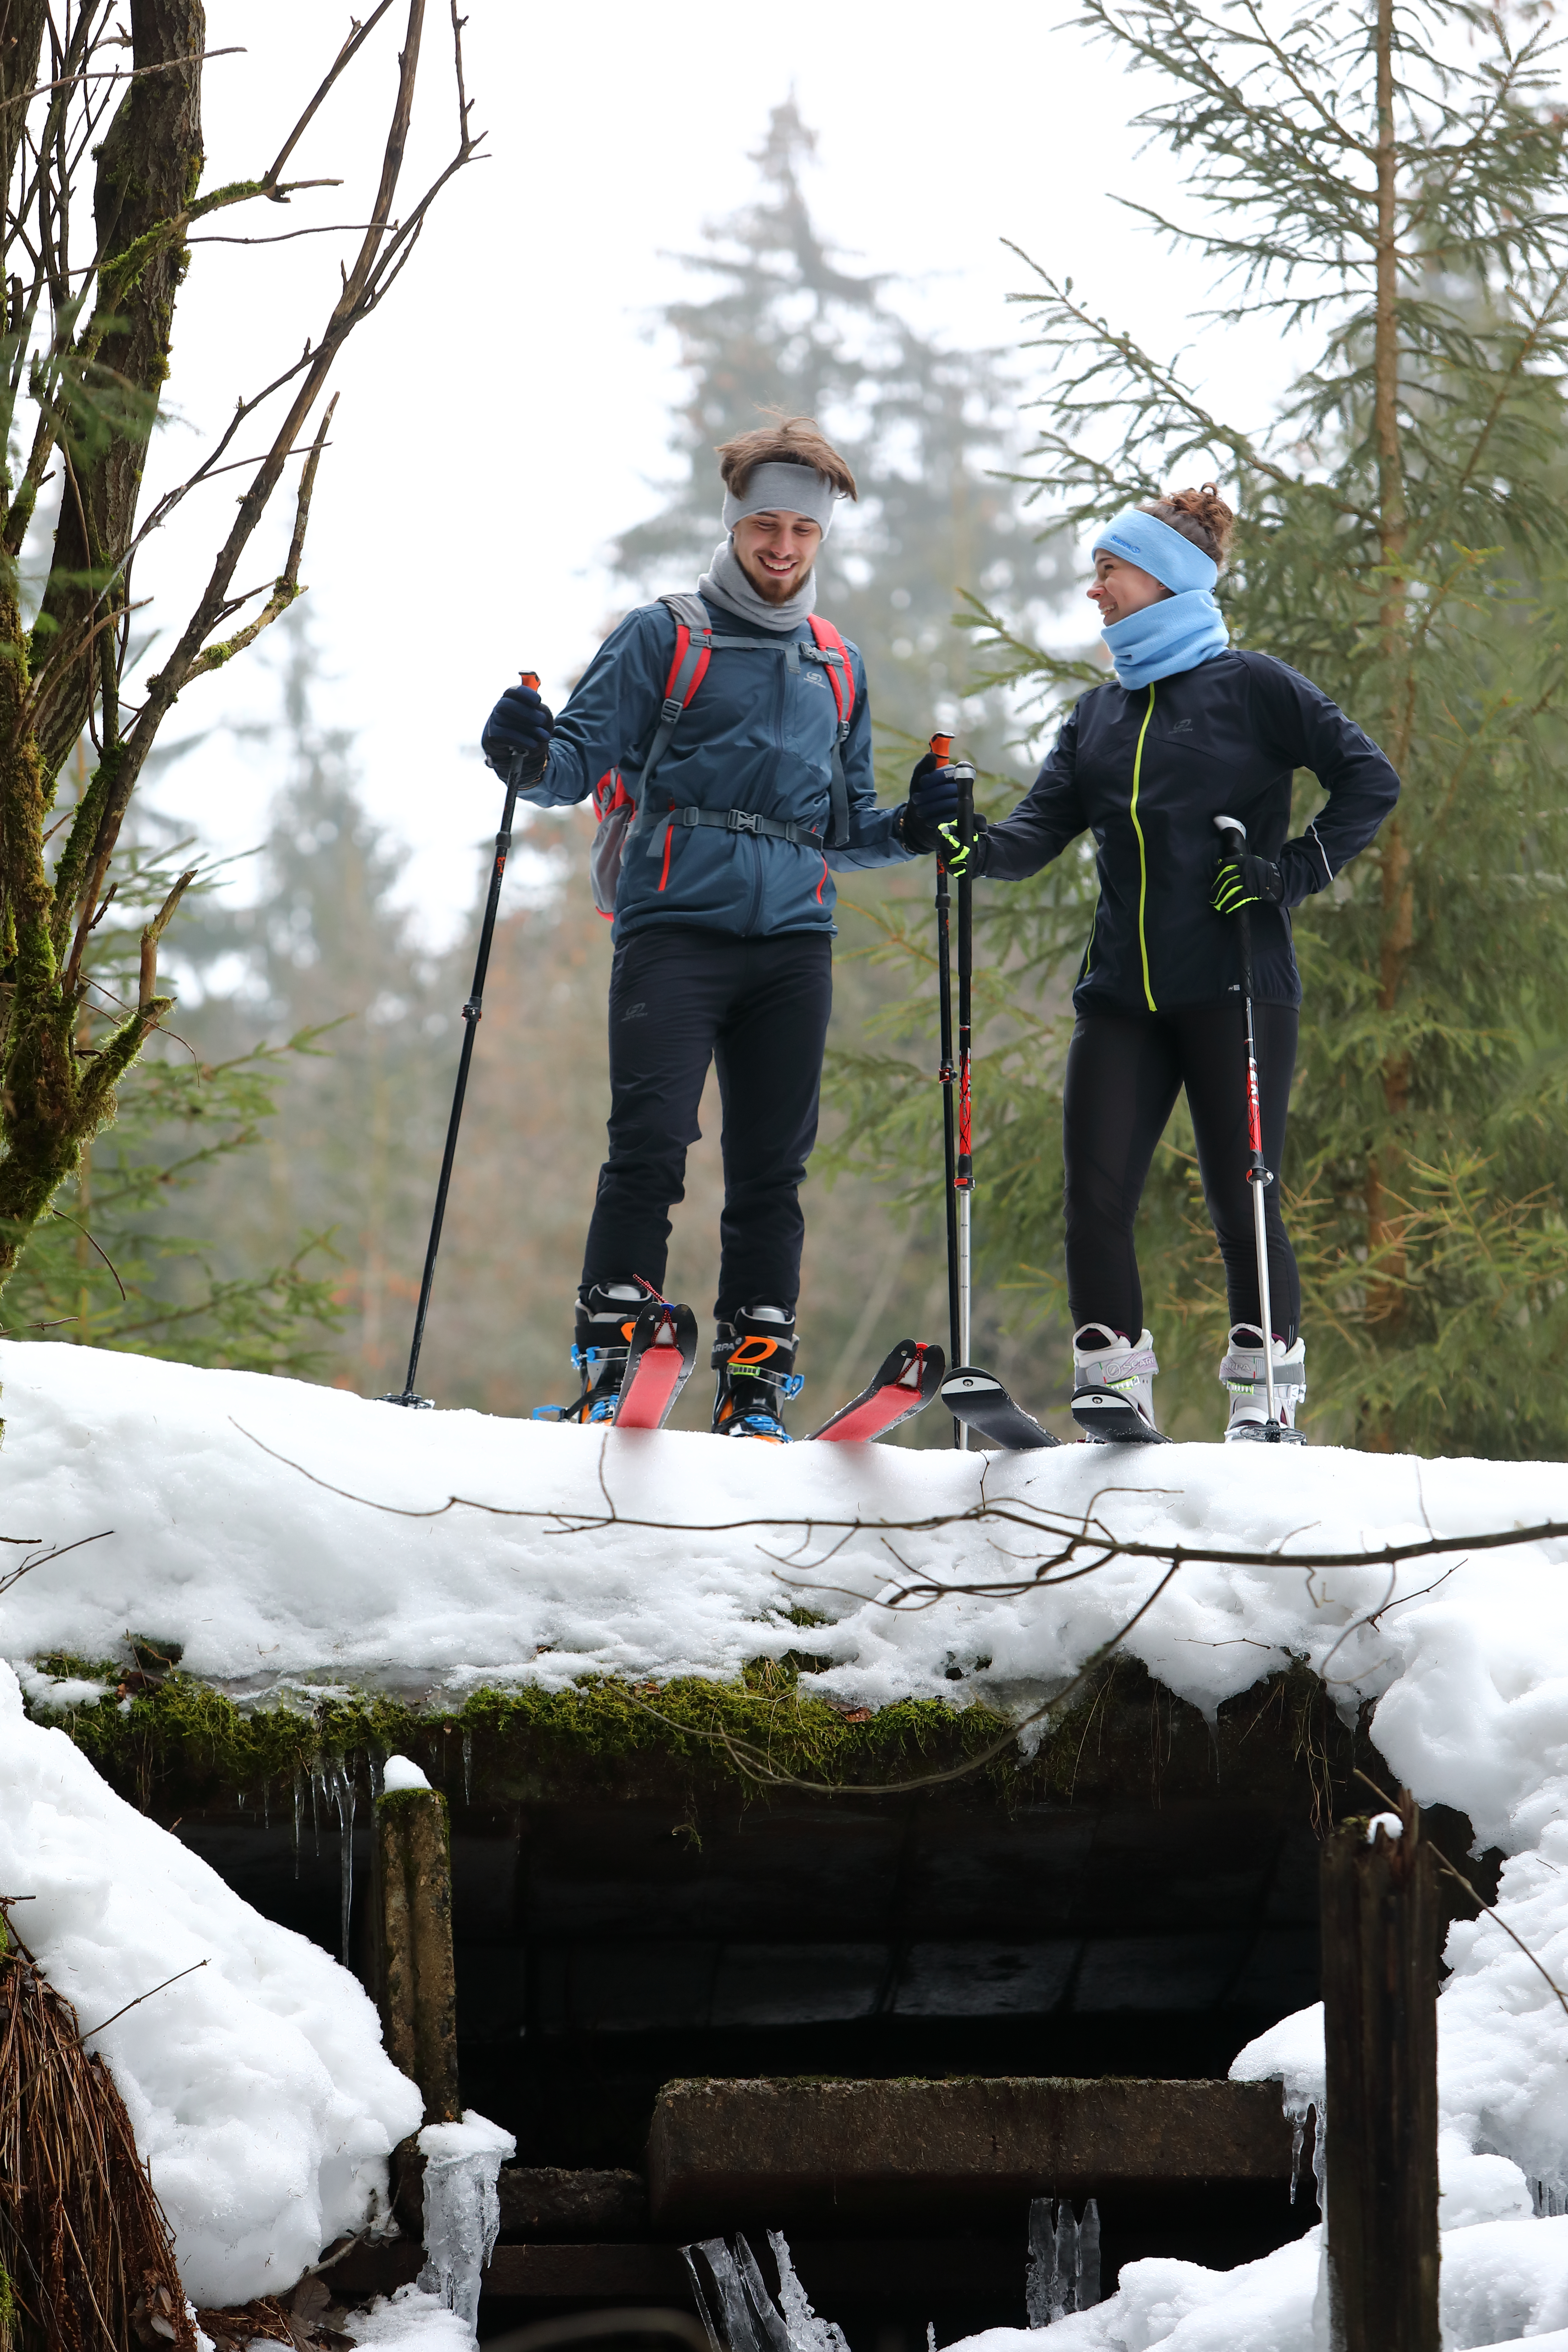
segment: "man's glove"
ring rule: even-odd
[[[1221,853],[1209,903],[1216,913],[1230,915],[1251,904],[1279,905],[1283,900],[1284,880],[1279,866],[1247,852],[1230,850]]]
[[[911,772],[908,806],[914,812],[918,824],[932,835],[942,824],[957,821],[958,794],[955,772],[950,763],[939,763],[935,754],[928,750]]]
[[[554,723],[553,716],[536,690],[519,684],[507,688],[491,711],[481,735],[481,748],[490,767],[505,780],[510,778],[512,764],[520,753],[524,757],[524,782],[535,782],[543,772]]]

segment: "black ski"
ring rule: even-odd
[[[1015,1402],[996,1377],[977,1367],[961,1366],[954,1369],[941,1384],[942,1399],[954,1417],[1005,1450],[1036,1450],[1055,1446],[1060,1442]]]
[[[1173,1442],[1152,1425],[1131,1400],[1112,1389],[1089,1389],[1078,1391],[1072,1400],[1071,1410],[1074,1420],[1090,1443],[1163,1444]]]
[[[843,1443],[875,1439],[921,1410],[938,1392],[946,1360],[940,1346],[906,1339],[897,1344],[884,1360],[869,1385],[813,1433],[813,1440]]]

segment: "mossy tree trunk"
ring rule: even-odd
[[[207,37],[203,0],[131,0],[131,68],[105,5],[55,17],[47,0],[18,0],[6,11],[0,58],[0,269],[10,289],[0,364],[0,422],[6,447],[28,450],[19,472],[6,468],[0,545],[0,1288],[89,1140],[114,1114],[115,1087],[173,1001],[157,993],[157,942],[187,880],[184,876],[142,935],[139,995],[109,1034],[84,1049],[82,957],[89,928],[107,902],[110,869],[127,808],[161,725],[185,686],[228,661],[295,600],[310,497],[332,404],[310,421],[339,349],[402,270],[436,195],[473,153],[458,18],[452,23],[460,128],[456,154],[398,222],[393,218],[418,72],[426,0],[408,0],[396,86],[372,211],[322,331],[260,394],[243,401],[200,465],[149,514],[140,511],[144,462],[169,367],[177,290],[187,268],[191,225],[216,209],[341,184],[282,178],[299,139],[395,4],[378,0],[348,37],[268,171],[201,195],[201,67]],[[221,468],[248,472],[235,520],[171,652],[123,730],[121,686],[137,543]],[[237,568],[293,459],[303,462],[289,551],[261,610],[226,638],[219,635],[251,599],[232,593]],[[28,628],[18,559],[50,470],[63,485],[43,603]],[[87,731],[97,758],[50,865],[50,814],[61,769]],[[273,398],[286,408],[260,460],[233,454],[234,436]],[[87,268],[71,257],[70,229],[92,157],[95,247]]]

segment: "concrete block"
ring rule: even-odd
[[[922,2081],[710,2080],[670,2083],[658,2095],[648,2142],[648,2189],[652,2222],[659,2231],[764,2216],[775,2226],[822,2217],[845,2224],[855,2218],[989,2209],[1043,2194],[1110,2196],[1119,2188],[1289,2181],[1292,2137],[1275,2085],[1220,2082],[1015,2077]]]

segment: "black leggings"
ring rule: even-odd
[[[1152,1156],[1183,1086],[1187,1093],[1205,1201],[1225,1265],[1231,1323],[1258,1324],[1260,1309],[1248,1169],[1244,1013],[1239,999],[1226,999],[1158,1014],[1096,1009],[1079,1013],[1069,1047],[1063,1096],[1067,1273],[1072,1324],[1100,1323],[1136,1341],[1142,1328],[1143,1304],[1133,1242],[1134,1219]],[[1264,1193],[1273,1332],[1292,1344],[1298,1333],[1301,1297],[1296,1261],[1279,1215],[1279,1175],[1300,1018],[1295,1007],[1259,1003],[1255,1013],[1264,1153],[1276,1180]]]

